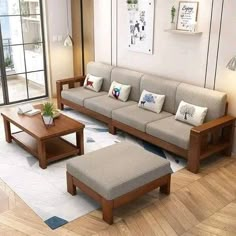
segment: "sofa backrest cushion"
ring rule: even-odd
[[[182,83],[178,86],[176,96],[176,103],[175,107],[176,111],[177,111],[179,104],[182,100],[188,103],[203,107],[207,107],[208,109],[205,122],[206,121],[210,121],[214,119],[218,118],[224,115],[227,101],[227,96],[225,93],[212,90],[184,83]]]
[[[113,68],[114,67],[110,65],[97,62],[91,62],[87,64],[87,73],[98,77],[102,77],[103,78],[102,91],[107,91],[108,93],[111,83],[111,72]]]
[[[178,82],[162,78],[157,76],[149,75],[144,75],[141,80],[140,87],[140,92],[142,93],[143,90],[146,90],[150,92],[162,95],[166,95],[165,100],[162,111],[163,110],[170,113],[175,114],[175,104],[176,92],[177,88],[180,83],[181,82]]]
[[[135,71],[129,70],[122,68],[117,67],[112,70],[111,78],[111,82],[115,81],[122,84],[131,85],[131,90],[129,98],[129,100],[132,100],[138,102],[141,94],[140,91],[140,81],[143,74]]]

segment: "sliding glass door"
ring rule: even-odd
[[[21,101],[31,100],[36,98],[47,97],[47,92],[45,56],[44,38],[42,24],[42,5],[41,0],[0,0],[0,16],[1,32],[0,37],[1,57],[0,61],[2,70],[2,98],[4,104],[9,104]],[[0,97],[0,105],[1,103],[1,95]]]

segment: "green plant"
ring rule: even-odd
[[[54,104],[49,102],[47,102],[43,104],[42,112],[43,116],[49,116],[53,117],[54,112],[55,108],[54,110]]]
[[[171,17],[172,19],[171,23],[174,23],[174,21],[176,10],[175,6],[172,6],[171,11]]]
[[[5,66],[5,67],[10,68],[14,67],[13,66],[13,62],[11,58],[10,57],[6,57],[4,62]]]
[[[127,4],[138,4],[138,0],[127,0]]]

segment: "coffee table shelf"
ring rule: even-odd
[[[46,153],[46,158],[48,163],[65,158],[71,156],[76,155],[80,152],[79,151],[76,146],[72,144],[60,137],[55,137],[57,138],[51,139],[46,141],[45,145]],[[25,132],[23,131],[12,134],[12,139],[19,145],[25,149],[38,159],[38,147],[37,140]]]
[[[10,144],[13,140],[19,145],[34,156],[39,159],[39,165],[42,169],[46,169],[49,163],[75,155],[84,155],[84,137],[83,133],[85,125],[65,115],[61,114],[54,122],[54,126],[48,127],[45,126],[42,120],[41,114],[30,117],[18,114],[15,109],[10,109],[1,114],[3,118],[5,134],[6,141]],[[75,145],[69,142],[62,138],[64,136],[73,133],[75,134]],[[11,125],[18,127],[22,132],[12,133],[11,130]],[[35,108],[40,109],[43,107],[40,104],[35,106]]]

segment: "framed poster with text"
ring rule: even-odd
[[[198,7],[199,3],[197,2],[184,1],[180,1],[179,4],[179,9],[177,23],[177,30],[190,31],[192,30],[192,26],[196,23],[198,14]]]

